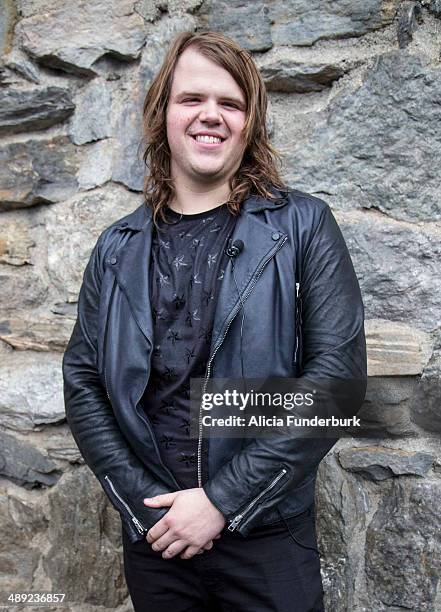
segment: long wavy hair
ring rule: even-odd
[[[175,67],[180,56],[187,47],[194,46],[203,55],[229,72],[243,91],[246,101],[246,119],[244,130],[245,147],[241,165],[230,182],[230,193],[227,205],[233,215],[239,214],[241,204],[250,193],[273,199],[278,198],[270,189],[271,185],[279,189],[287,188],[279,175],[280,156],[270,143],[266,125],[267,95],[263,80],[250,54],[229,38],[219,33],[209,31],[200,33],[183,32],[173,40],[160,69],[150,86],[145,98],[143,108],[143,138],[144,146],[143,159],[147,169],[143,191],[146,201],[153,209],[154,221],[158,214],[164,220],[164,208],[175,195],[175,190],[171,174],[171,155],[166,132],[166,114]]]

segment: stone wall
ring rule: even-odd
[[[3,0],[0,6],[0,134],[0,281],[0,593],[46,591],[64,592],[69,605],[48,610],[131,610],[123,577],[119,519],[81,458],[63,417],[61,358],[76,317],[76,301],[85,265],[99,231],[140,204],[143,173],[139,146],[142,99],[172,37],[183,30],[212,29],[224,32],[252,51],[270,91],[269,125],[273,142],[283,155],[285,178],[291,185],[322,197],[330,204],[347,240],[364,296],[366,310],[370,381],[362,415],[372,437],[341,439],[320,466],[317,493],[317,522],[327,607],[329,611],[441,611],[440,509],[441,504],[440,385],[441,358],[440,303],[441,199],[439,194],[441,147],[441,1],[380,0],[76,0]]]

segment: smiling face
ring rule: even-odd
[[[246,102],[244,94],[230,73],[204,56],[195,47],[189,47],[181,55],[176,65],[166,115],[167,138],[171,153],[171,172],[173,180],[190,185],[220,185],[234,176],[240,166],[245,148],[245,141],[242,133],[246,119]]]

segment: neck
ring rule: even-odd
[[[216,185],[209,186],[201,184],[197,185],[192,185],[175,178],[175,196],[169,204],[170,209],[183,214],[194,214],[207,211],[217,207],[227,201],[230,194],[230,190],[229,181]]]

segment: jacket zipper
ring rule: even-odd
[[[297,357],[299,342],[299,327],[300,323],[299,318],[300,311],[299,310],[299,293],[300,283],[296,282],[295,286],[296,288],[296,307],[295,311],[296,315],[295,338],[295,344],[294,363],[297,364]]]
[[[107,396],[110,404],[111,404],[110,396],[109,394],[106,375],[105,359],[106,349],[107,334],[108,330],[109,318],[109,313],[107,312],[106,324],[105,329],[103,345],[103,367],[105,386]],[[116,279],[117,278],[113,277],[113,283],[109,301],[109,309],[111,304],[114,292],[116,285]]]
[[[239,299],[239,306],[234,310],[220,341],[215,348],[207,364],[206,374],[203,385],[202,398],[204,396],[211,370],[211,364],[218,350],[222,344],[226,336],[230,326],[243,304],[250,294],[267,263],[273,258],[287,240],[287,236],[285,236],[270,256],[262,263],[255,276],[246,293],[240,301]],[[202,424],[202,400],[199,409],[199,420],[198,443],[197,460],[198,482],[198,486],[202,487],[201,460],[202,436],[203,431]]]
[[[144,385],[144,389],[135,406],[136,412],[146,425],[148,429],[155,448],[158,459],[160,464],[169,475],[178,490],[181,488],[174,477],[170,470],[166,467],[161,458],[155,435],[149,422],[139,411],[137,407],[140,400],[146,389],[148,382]],[[112,405],[108,388],[105,363],[106,345],[109,315],[107,315],[106,325],[105,329],[103,349],[103,366],[105,386],[107,396],[110,404]],[[117,283],[114,276],[112,289],[109,304],[109,308],[111,303],[115,288]]]
[[[103,478],[108,482],[112,492],[128,512],[131,518],[131,520],[134,524],[137,530],[140,534],[144,534],[148,531],[135,516],[128,505],[121,497],[116,490],[113,483],[107,475]]]
[[[234,531],[237,527],[244,517],[249,511],[268,491],[272,489],[283,476],[287,473],[287,469],[283,468],[281,471],[266,488],[257,495],[248,505],[243,512],[237,515],[231,522],[228,527],[228,531]]]

